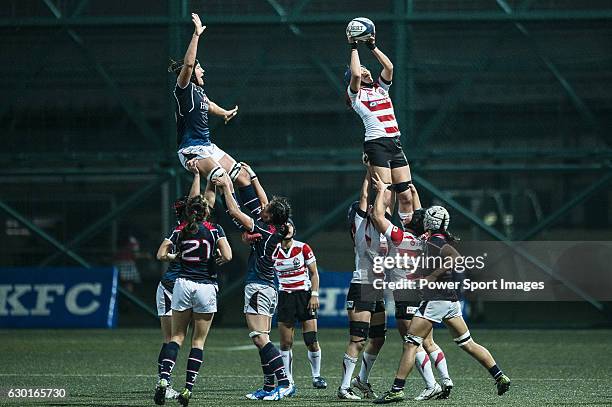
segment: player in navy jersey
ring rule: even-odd
[[[345,84],[350,107],[362,118],[365,129],[365,140],[363,146],[363,163],[370,164],[371,175],[378,174],[385,182],[394,184],[392,188],[397,194],[398,204],[398,215],[403,220],[409,219],[413,213],[410,189],[411,175],[410,168],[402,148],[399,129],[389,92],[393,76],[393,63],[377,46],[373,35],[365,44],[382,66],[382,70],[378,79],[374,81],[371,72],[361,64],[358,49],[358,42],[349,37],[348,40],[351,47],[350,65],[345,74]],[[386,206],[390,208],[392,191],[388,191],[386,197]]]
[[[319,306],[319,276],[314,253],[308,244],[295,240],[296,229],[293,221],[289,219],[289,233],[278,246],[274,254],[275,268],[279,281],[278,313],[277,317],[280,340],[281,353],[290,381],[293,382],[293,355],[292,348],[294,337],[296,319],[301,325],[304,342],[308,350],[307,354],[311,369],[313,387],[319,389],[327,389],[327,381],[320,375],[322,354],[317,335],[317,313]]]
[[[422,254],[425,248],[425,241],[419,237],[425,234],[423,222],[425,210],[421,208],[420,198],[415,186],[410,184],[412,199],[415,210],[409,222],[403,222],[401,228],[393,224],[385,215],[384,194],[377,193],[372,213],[372,219],[377,230],[385,235],[387,241],[388,251],[386,256],[393,258],[399,255],[414,258]],[[453,383],[448,373],[448,368],[444,353],[433,340],[433,329],[424,339],[423,344],[417,349],[415,357],[415,366],[421,375],[426,385],[425,389],[414,399],[418,401],[435,398],[442,399],[448,398],[453,387]],[[393,294],[395,305],[395,316],[400,336],[404,339],[408,332],[411,322],[422,298],[418,289],[395,289]],[[409,263],[402,267],[395,267],[385,270],[386,280],[395,283],[406,283],[417,278],[415,263]],[[389,186],[383,183],[379,177],[375,176],[373,180],[376,191],[385,189]],[[433,364],[440,374],[442,381],[442,386],[436,382],[432,368]]]
[[[249,336],[259,351],[264,378],[264,387],[245,396],[250,399],[278,400],[288,396],[292,396],[295,392],[295,387],[289,380],[282,356],[279,351],[269,339],[272,317],[277,307],[278,295],[278,281],[274,267],[275,263],[273,256],[278,246],[289,233],[288,221],[291,213],[290,205],[285,198],[273,197],[261,212],[261,220],[254,219],[241,211],[231,191],[231,181],[226,173],[213,181],[222,188],[224,200],[230,215],[248,232],[261,234],[261,238],[252,241],[245,287],[245,302],[244,311],[247,324],[250,331]],[[275,376],[278,382],[278,386],[274,388],[274,380]]]
[[[375,401],[375,403],[388,403],[402,401],[404,397],[403,390],[406,379],[414,365],[416,351],[431,331],[434,323],[443,322],[452,334],[454,342],[487,369],[495,381],[498,395],[502,395],[508,391],[511,383],[509,378],[500,369],[488,350],[474,341],[462,316],[461,310],[456,291],[449,288],[437,288],[433,289],[426,286],[423,290],[423,299],[411,322],[408,333],[405,337],[403,352],[392,388]],[[434,206],[426,210],[424,218],[424,228],[428,235],[425,250],[425,257],[444,261],[428,261],[420,271],[421,277],[430,282],[452,281],[453,263],[460,255],[452,245],[455,239],[448,231],[450,216],[444,207]],[[433,264],[431,268],[427,267],[429,263]]]
[[[172,298],[172,339],[165,348],[162,357],[161,378],[158,383],[154,399],[155,403],[160,405],[165,403],[165,395],[171,373],[176,361],[178,352],[185,338],[189,323],[193,322],[193,332],[187,366],[185,387],[176,398],[182,406],[187,406],[191,397],[194,384],[203,360],[203,349],[214,314],[217,310],[217,293],[218,289],[216,265],[214,256],[217,252],[224,262],[231,260],[232,254],[231,248],[221,227],[206,221],[210,211],[207,203],[202,195],[189,198],[186,209],[187,221],[177,226],[169,240],[179,250],[172,255],[167,249],[158,254],[161,260],[171,260],[180,255],[180,270],[173,289]]]
[[[261,209],[261,203],[254,191],[251,181],[254,174],[249,172],[211,141],[209,121],[209,114],[222,117],[226,124],[238,113],[238,105],[229,111],[219,106],[210,99],[204,91],[204,70],[196,58],[198,44],[200,37],[206,28],[201,22],[198,14],[191,14],[194,27],[194,32],[183,60],[171,62],[168,70],[177,74],[177,81],[173,94],[176,104],[177,141],[178,155],[180,161],[184,167],[188,168],[187,164],[191,159],[195,162],[202,176],[209,180],[227,171],[236,186],[242,204],[252,213],[257,214]]]

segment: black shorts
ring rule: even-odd
[[[363,284],[351,283],[348,292],[346,302],[346,310],[367,311],[374,313],[385,312],[385,307],[383,297],[383,290],[375,290],[370,284]]]
[[[281,322],[292,325],[296,320],[303,322],[308,320],[317,319],[317,310],[308,310],[308,306],[311,296],[311,291],[300,290],[292,292],[279,291],[278,305],[277,310],[278,314],[277,315],[278,322]]]
[[[364,142],[363,146],[364,154],[364,163],[374,166],[389,168],[397,168],[407,166],[408,164],[406,157],[403,151],[399,136],[397,137],[382,137],[372,140]]]
[[[410,320],[413,318],[414,314],[418,308],[421,301],[421,295],[420,291],[407,289],[408,290],[394,290],[393,294],[395,305],[395,318],[402,320]]]

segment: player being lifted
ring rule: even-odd
[[[161,405],[165,403],[165,393],[180,347],[184,341],[189,323],[193,322],[193,333],[186,371],[186,385],[177,398],[181,405],[187,406],[191,397],[194,384],[203,360],[203,349],[214,315],[217,310],[217,296],[218,286],[214,255],[218,251],[223,261],[230,261],[233,253],[221,227],[206,221],[210,212],[209,206],[201,194],[188,199],[186,210],[187,221],[179,225],[157,255],[161,261],[170,261],[175,259],[179,252],[181,265],[178,277],[175,282],[172,297],[172,339],[164,349],[162,357],[161,378],[158,383],[154,398],[156,404]],[[178,249],[176,254],[169,253],[172,245]]]
[[[383,67],[379,77],[374,81],[371,73],[365,66],[361,65],[358,49],[359,42],[348,36],[348,41],[351,47],[350,65],[345,74],[345,83],[347,87],[348,99],[352,108],[362,119],[365,129],[365,140],[363,146],[363,161],[370,166],[371,175],[377,174],[384,182],[392,184],[392,190],[397,193],[398,207],[398,213],[402,221],[409,219],[413,212],[409,186],[411,182],[410,168],[402,148],[400,138],[400,132],[389,93],[393,75],[393,63],[377,46],[373,35],[365,44]],[[385,194],[386,206],[390,208],[391,196],[391,190]]]
[[[383,199],[376,199],[372,212],[372,219],[377,230],[386,237],[388,249],[387,256],[393,258],[397,256],[417,256],[423,252],[425,242],[418,238],[425,233],[423,223],[425,210],[421,208],[420,198],[415,187],[411,184],[412,201],[415,209],[410,221],[403,221],[401,229],[390,222],[385,215],[385,208]],[[417,349],[415,357],[415,366],[425,382],[426,387],[415,400],[420,401],[435,398],[444,399],[449,397],[453,384],[448,372],[447,364],[444,353],[433,340],[433,329],[424,339],[423,344]],[[420,295],[416,289],[409,289],[401,290],[397,289],[393,291],[395,306],[395,317],[400,335],[403,339],[407,334],[415,312],[420,302]],[[416,276],[413,264],[408,264],[406,268],[397,267],[389,271],[392,281],[397,283],[402,281],[413,280]],[[432,362],[437,369],[442,379],[442,387],[436,381],[432,369]]]
[[[368,206],[368,192],[370,184],[370,175],[368,170],[362,185],[359,201],[352,204],[349,210],[349,218],[355,253],[355,268],[347,296],[346,305],[349,322],[349,331],[350,339],[343,358],[343,368],[342,381],[337,393],[338,398],[345,399],[358,400],[362,398],[352,390],[351,385],[361,391],[364,398],[377,398],[369,382],[370,372],[385,341],[386,329],[386,316],[382,290],[373,289],[373,257],[386,254],[386,239],[375,229],[370,217],[370,210]],[[359,355],[363,351],[360,374],[351,380]]]
[[[264,378],[264,387],[245,396],[250,399],[277,400],[295,394],[295,388],[288,378],[283,359],[279,351],[270,340],[269,335],[271,328],[272,317],[276,309],[278,300],[278,283],[274,266],[273,256],[278,246],[289,233],[289,226],[288,222],[291,210],[289,203],[285,198],[273,197],[260,213],[262,220],[256,220],[241,211],[231,191],[231,181],[226,173],[220,177],[213,180],[214,184],[221,187],[226,206],[230,215],[248,232],[261,234],[262,239],[252,240],[245,288],[244,311],[247,324],[250,331],[249,336],[259,351]],[[274,387],[275,376],[278,382],[278,386]]]
[[[308,350],[308,359],[310,363],[313,387],[320,389],[325,389],[327,384],[324,378],[320,376],[321,362],[321,349],[317,339],[317,311],[319,307],[319,277],[314,253],[308,244],[295,240],[296,229],[293,221],[289,218],[288,225],[288,233],[274,254],[275,268],[279,281],[278,316],[278,327],[280,335],[281,354],[290,380],[293,384],[293,355],[292,348],[294,337],[294,325],[296,320],[301,321],[304,342]]]
[[[191,13],[192,21],[194,25],[194,32],[183,60],[171,62],[168,71],[173,72],[177,75],[177,82],[173,93],[176,104],[176,113],[178,156],[182,165],[187,169],[187,162],[192,159],[197,159],[197,166],[202,176],[208,180],[225,172],[229,174],[231,179],[236,185],[239,197],[243,205],[256,216],[261,209],[261,202],[254,189],[248,172],[228,154],[211,142],[211,137],[209,125],[209,114],[222,117],[226,124],[238,113],[238,106],[228,110],[222,108],[208,98],[203,88],[205,71],[196,58],[198,42],[206,27],[202,25],[198,15]]]
[[[504,394],[510,388],[510,380],[499,367],[488,350],[474,341],[462,316],[460,304],[455,290],[443,288],[437,289],[431,289],[426,286],[422,291],[423,298],[412,320],[407,334],[404,339],[404,347],[400,362],[391,390],[386,392],[374,401],[378,404],[395,402],[404,400],[403,389],[407,378],[415,362],[416,353],[433,328],[433,323],[444,322],[453,336],[454,342],[487,369],[496,382],[498,395]],[[427,258],[456,259],[460,255],[452,245],[454,238],[447,230],[450,218],[445,208],[438,206],[433,206],[426,210],[424,218],[424,228],[428,235],[424,253]],[[420,270],[420,275],[430,282],[435,281],[452,282],[452,265],[447,261],[427,262],[426,264],[442,265],[442,267],[434,269],[425,268]],[[377,190],[377,204],[382,205],[384,190],[389,186],[378,178],[374,180]]]

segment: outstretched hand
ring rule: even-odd
[[[198,158],[192,158],[186,162],[186,166],[189,171],[196,175],[199,175],[199,171],[197,167]]]
[[[226,114],[224,114],[224,123],[227,124],[231,119],[237,115],[238,111],[238,107],[237,104],[234,108],[226,112]]]
[[[387,188],[390,184],[385,183],[380,177],[379,174],[375,173],[372,177],[373,186],[376,191],[380,192],[386,190]]]
[[[193,13],[191,14],[193,25],[194,23],[194,34],[198,36],[200,36],[206,28],[206,26],[203,26],[199,17],[198,14]]]

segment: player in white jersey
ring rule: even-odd
[[[351,386],[355,387],[362,392],[364,398],[375,398],[376,396],[369,382],[369,375],[379,352],[385,342],[386,328],[386,316],[384,303],[381,290],[374,290],[372,283],[376,277],[373,271],[373,260],[375,256],[384,255],[385,247],[384,237],[375,229],[369,215],[368,200],[368,191],[370,183],[370,175],[368,171],[363,182],[359,201],[354,203],[349,210],[349,219],[355,251],[355,269],[347,296],[346,307],[349,320],[350,341],[346,349],[343,360],[343,372],[342,381],[337,394],[340,399],[362,399],[352,390]],[[351,380],[359,355],[363,351],[360,374]]]
[[[397,193],[398,205],[398,214],[402,220],[409,219],[413,211],[410,191],[411,175],[409,166],[401,145],[399,128],[395,115],[389,92],[393,76],[393,65],[391,61],[376,45],[374,36],[365,43],[382,66],[382,70],[379,77],[374,81],[371,72],[365,67],[361,65],[358,49],[358,42],[349,37],[348,41],[351,46],[350,68],[345,72],[345,82],[350,105],[361,118],[365,128],[365,138],[363,146],[363,155],[364,163],[369,164],[372,175],[376,174],[384,181],[389,184],[393,184],[393,190]],[[387,208],[391,203],[391,190],[385,195]]]
[[[390,271],[391,282],[397,283],[405,283],[415,279],[417,264],[412,260],[424,252],[426,242],[418,237],[425,233],[423,225],[424,210],[422,209],[418,193],[414,185],[409,185],[415,210],[410,222],[404,221],[401,228],[391,223],[385,216],[385,207],[383,195],[378,192],[372,212],[372,219],[376,229],[386,237],[388,248],[387,256],[395,259],[397,255],[407,260],[405,264],[401,264]],[[433,341],[433,329],[424,339],[422,344],[417,350],[415,358],[415,366],[421,375],[426,385],[425,389],[414,399],[420,401],[434,398],[445,399],[449,397],[453,384],[449,375],[445,356],[440,347]],[[411,322],[421,300],[421,296],[417,289],[395,289],[393,293],[395,304],[395,317],[400,335],[404,339],[408,333]],[[378,176],[374,176],[373,182],[376,190],[385,190],[389,185],[382,182]],[[436,367],[442,380],[442,387],[436,382],[432,368],[432,364]]]
[[[313,387],[319,389],[325,389],[327,384],[324,378],[320,376],[321,364],[321,350],[317,337],[317,313],[319,306],[319,277],[314,254],[309,245],[294,239],[296,231],[293,221],[289,219],[289,233],[278,246],[273,255],[275,262],[274,267],[278,277],[279,283],[278,311],[277,316],[280,339],[280,349],[289,378],[293,383],[293,357],[292,348],[294,337],[294,325],[296,320],[301,321],[304,342],[308,350],[308,359],[310,363]]]

